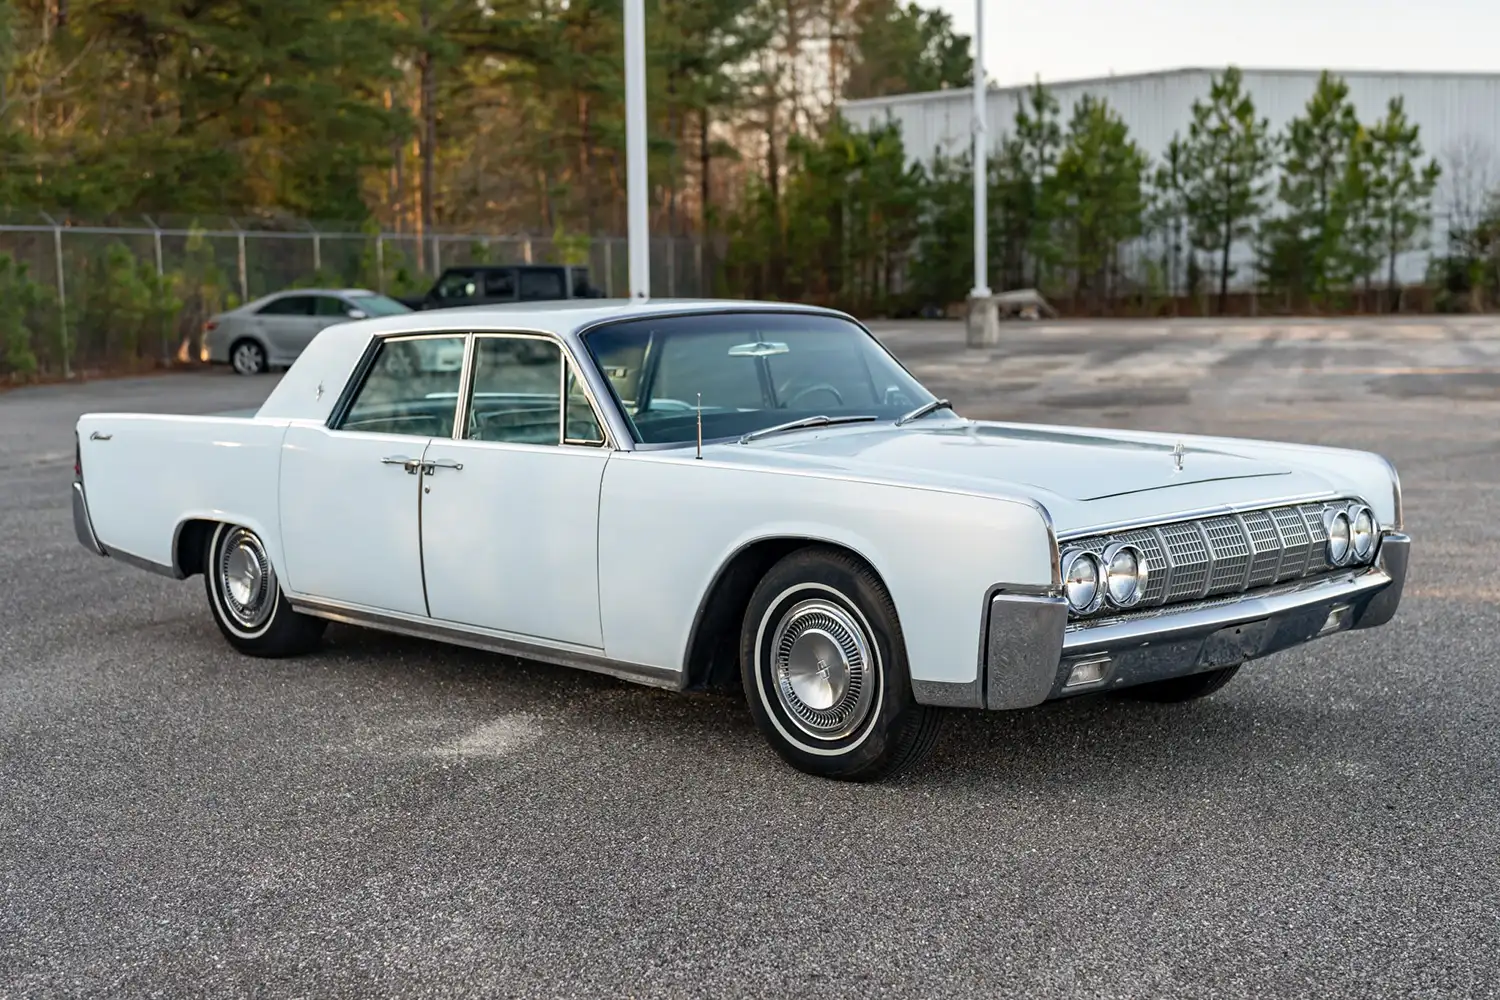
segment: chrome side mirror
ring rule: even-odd
[[[357,308],[352,308],[347,311],[346,315],[351,319],[360,319],[367,318],[367,312]]]

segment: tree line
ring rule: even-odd
[[[1321,74],[1301,113],[1276,134],[1258,111],[1239,70],[1230,66],[1192,106],[1190,121],[1156,157],[1141,148],[1107,98],[1084,94],[1064,118],[1058,101],[1042,83],[1029,88],[988,167],[992,284],[1004,288],[1035,287],[1084,311],[1109,311],[1131,302],[1154,312],[1196,299],[1206,311],[1227,312],[1233,287],[1247,287],[1272,299],[1269,308],[1395,310],[1403,307],[1397,264],[1403,253],[1427,248],[1441,170],[1397,96],[1370,120],[1351,104],[1347,83],[1332,73]],[[957,303],[972,286],[972,166],[968,152],[910,165],[894,123],[860,129],[836,120],[819,140],[799,144],[780,202],[752,189],[730,222],[731,263],[736,281],[756,293],[823,298],[871,309]],[[1483,308],[1500,298],[1500,197],[1469,178],[1467,212],[1450,215],[1447,252],[1434,256],[1432,282],[1446,308]]]
[[[0,6],[0,209],[98,222],[152,220],[188,228],[228,214],[262,221],[329,220],[343,230],[536,234],[576,255],[597,235],[624,233],[623,38],[618,0],[15,0]],[[855,128],[838,111],[842,100],[969,86],[970,42],[944,14],[901,0],[647,0],[651,230],[705,241],[716,294],[825,301],[873,315],[959,302],[971,284],[972,167],[967,156],[912,158],[894,125]],[[1299,118],[1275,135],[1232,67],[1196,102],[1188,125],[1164,150],[1143,150],[1109,101],[1089,95],[1065,112],[1044,85],[1030,87],[989,165],[992,287],[1037,287],[1080,310],[1157,309],[1191,300],[1222,312],[1246,280],[1288,308],[1400,308],[1393,263],[1428,238],[1435,186],[1462,171],[1440,172],[1399,99],[1380,109],[1354,109],[1343,81],[1324,73]],[[125,246],[104,248],[86,267],[114,291],[70,298],[60,320],[39,262],[1,261],[0,373],[47,371],[92,342],[103,359],[152,355],[178,333],[157,330],[174,306],[182,328],[195,302],[219,301],[195,284],[211,267],[194,263],[154,277]],[[1431,278],[1444,308],[1486,308],[1500,298],[1500,210],[1481,171],[1470,169],[1465,198],[1449,198],[1450,231]],[[102,316],[135,332],[116,346],[90,327]],[[431,270],[424,241],[413,239],[415,275]]]
[[[401,232],[512,232],[538,235],[624,233],[623,11],[618,0],[13,0],[0,9],[0,204],[98,220],[114,216],[286,216]],[[712,232],[753,173],[777,188],[790,142],[822,131],[839,100],[969,84],[969,37],[955,33],[947,15],[899,0],[647,0],[652,229],[662,235]]]

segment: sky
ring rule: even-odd
[[[1430,70],[1500,72],[1500,0],[1225,0],[981,0],[985,5],[985,67],[988,78],[1002,85],[1031,82],[1038,74],[1046,82],[1186,67],[1218,67],[1232,63],[1247,68]],[[976,0],[918,0],[924,5],[952,13],[956,31],[973,34]]]

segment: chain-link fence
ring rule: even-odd
[[[553,238],[500,234],[433,232],[423,235],[373,231],[363,232],[299,221],[278,226],[230,218],[183,220],[142,217],[137,225],[91,225],[40,215],[0,219],[0,379],[108,368],[124,370],[200,360],[199,330],[211,314],[289,287],[363,287],[395,296],[420,295],[446,267],[468,264],[571,264],[588,266],[590,283],[610,298],[628,295],[628,251],[625,237]],[[650,243],[651,294],[655,297],[693,297],[713,294],[713,246],[689,237],[654,237]]]

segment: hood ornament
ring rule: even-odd
[[[1176,471],[1182,471],[1183,467],[1183,460],[1186,452],[1183,443],[1179,440],[1172,451],[1172,457]]]

